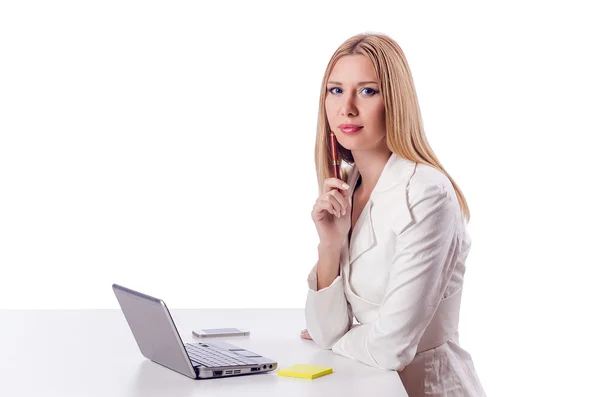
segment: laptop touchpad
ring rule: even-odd
[[[242,355],[246,357],[261,357],[261,355],[259,355],[250,351],[246,350],[236,350],[235,353]]]
[[[213,341],[209,342],[205,342],[205,344],[224,349],[234,353],[242,355],[246,357],[262,357],[262,356],[253,352],[246,350],[239,346],[234,345],[223,341]]]

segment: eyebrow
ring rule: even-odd
[[[362,81],[364,82],[359,82],[358,85],[375,84],[379,84],[375,81]],[[330,81],[326,84],[330,84],[343,85],[342,83],[335,81]]]

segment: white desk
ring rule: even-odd
[[[199,341],[190,334],[193,328],[211,328],[229,327],[246,328],[251,331],[251,336],[223,339],[278,361],[280,369],[300,362],[334,368],[334,374],[311,380],[278,376],[276,371],[269,373],[208,380],[194,380],[145,359],[141,354],[121,310],[0,311],[0,396],[78,396],[174,396],[348,396],[407,396],[396,372],[379,370],[320,349],[311,341],[300,339],[299,332],[305,326],[303,309],[204,309],[200,310],[170,310],[184,343]]]

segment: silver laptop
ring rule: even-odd
[[[275,370],[277,366],[277,362],[245,349],[225,342],[219,341],[196,343],[183,343],[174,322],[166,305],[163,301],[113,283],[113,290],[140,350],[143,356],[161,365],[194,379],[214,378],[263,373]]]

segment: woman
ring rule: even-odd
[[[458,322],[463,279],[470,241],[466,228],[470,213],[462,192],[437,159],[424,134],[419,107],[411,73],[403,52],[397,43],[385,35],[363,34],[350,38],[337,49],[328,64],[322,84],[315,156],[320,193],[311,213],[319,235],[318,261],[308,276],[309,289],[306,304],[306,328],[301,335],[325,349],[374,367],[397,371],[409,396],[485,396],[469,354],[458,345]],[[330,131],[335,133],[338,156],[350,167],[342,171],[341,179],[334,178],[329,142]],[[354,316],[359,323],[353,325]]]

